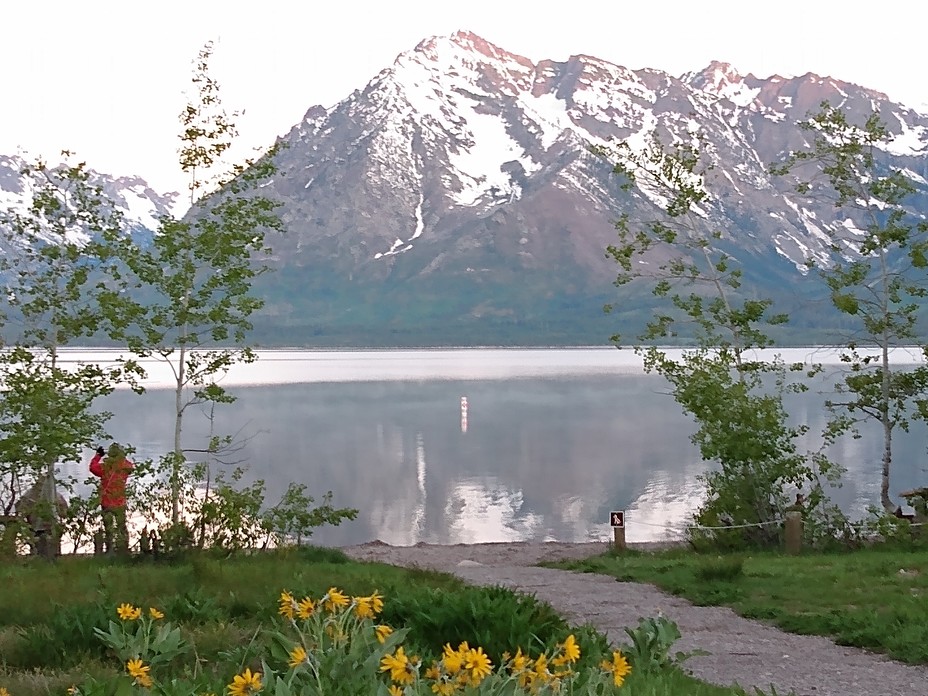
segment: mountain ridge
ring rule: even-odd
[[[843,106],[854,119],[874,108],[883,112],[898,141],[879,157],[908,172],[922,194],[928,190],[928,118],[872,89],[811,73],[795,78],[745,76],[721,60],[677,77],[653,68],[633,70],[585,54],[536,62],[503,49],[470,31],[425,38],[333,107],[310,106],[303,119],[278,139],[277,171],[258,191],[278,202],[287,233],[270,239],[276,273],[261,277],[257,289],[266,300],[254,334],[271,343],[317,345],[605,343],[616,330],[628,336],[641,326],[654,301],[638,288],[613,288],[616,266],[605,259],[605,247],[615,240],[614,222],[622,213],[643,220],[660,216],[661,196],[645,187],[623,192],[608,163],[590,153],[589,148],[625,141],[640,149],[655,135],[672,143],[702,137],[711,166],[710,198],[702,213],[707,228],[719,229],[745,271],[752,292],[776,294],[779,301],[798,307],[798,336],[816,335],[815,313],[803,312],[815,291],[807,276],[806,259],[826,256],[829,231],[859,229],[860,220],[831,220],[828,208],[797,196],[788,181],[770,176],[769,165],[788,150],[804,147],[806,135],[795,124],[825,100]],[[620,307],[608,318],[601,310],[608,302]]]

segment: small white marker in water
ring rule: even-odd
[[[468,408],[467,397],[462,395],[461,400],[461,432],[466,434],[467,430]]]

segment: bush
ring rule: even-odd
[[[68,667],[80,664],[89,657],[100,658],[105,656],[106,650],[95,634],[95,629],[105,627],[112,616],[112,608],[99,602],[66,607],[58,606],[48,622],[29,626],[21,631],[4,658],[5,663],[12,667],[27,669],[46,667]]]
[[[383,620],[390,625],[401,625],[408,629],[407,641],[424,655],[432,658],[440,655],[445,644],[457,645],[463,642],[481,646],[492,659],[499,663],[503,654],[520,647],[524,650],[540,651],[564,639],[571,631],[569,625],[547,604],[530,595],[519,594],[507,588],[467,588],[452,593],[437,589],[421,591],[409,596],[395,595],[384,609]],[[607,652],[608,643],[594,631],[574,631],[584,656]]]
[[[385,605],[378,592],[353,598],[333,587],[316,599],[281,592],[277,617],[254,633],[251,642],[227,630],[211,637],[213,653],[223,640],[236,641],[232,649],[217,653],[218,662],[204,660],[200,646],[194,647],[160,610],[123,603],[117,609],[118,621],[109,621],[107,630],[95,632],[115,655],[124,672],[109,678],[90,677],[68,691],[74,696],[105,696],[149,689],[168,695],[227,691],[235,696],[251,696],[261,691],[286,696],[294,694],[346,696],[361,694],[499,694],[614,693],[633,669],[620,651],[594,652],[584,657],[582,641],[609,648],[604,637],[586,630],[581,641],[570,632],[561,640],[537,650],[524,651],[517,644],[493,661],[483,647],[462,641],[452,648],[447,636],[437,641],[444,646],[430,659],[414,653],[412,644],[407,647],[408,627],[393,629],[379,616]],[[514,593],[498,587],[488,592],[471,592],[473,601],[511,601],[518,598]],[[529,597],[519,619],[549,612],[549,608]],[[191,655],[196,659],[196,668],[185,667]],[[673,641],[660,644],[662,651]]]

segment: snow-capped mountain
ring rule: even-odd
[[[116,177],[90,169],[90,184],[103,188],[104,196],[120,210],[129,229],[143,229],[151,231],[157,228],[159,216],[169,214],[176,206],[177,193],[164,194],[154,191],[147,182],[138,176]],[[33,193],[30,180],[20,175],[24,168],[35,163],[26,160],[20,155],[0,155],[0,212],[16,211],[22,213],[31,203]],[[49,163],[50,167],[55,167],[57,163]]]
[[[713,168],[708,184],[711,196],[703,211],[707,225],[722,231],[731,250],[744,266],[746,280],[780,301],[809,339],[824,320],[822,309],[808,310],[806,258],[823,256],[830,241],[826,231],[840,227],[852,234],[863,222],[836,218],[828,204],[797,196],[788,181],[771,176],[768,167],[786,152],[804,147],[806,134],[796,125],[825,101],[847,109],[851,121],[877,108],[896,139],[882,156],[907,173],[918,188],[928,191],[928,117],[864,87],[817,75],[758,78],[716,61],[700,71],[676,77],[655,69],[632,70],[586,55],[535,63],[467,32],[426,39],[333,107],[314,106],[281,140],[277,174],[261,184],[260,193],[280,201],[286,234],[270,239],[277,271],[259,279],[268,305],[254,324],[262,343],[347,345],[514,343],[605,343],[616,330],[631,336],[647,316],[649,297],[631,287],[613,288],[616,269],[603,252],[616,238],[614,222],[622,212],[635,219],[656,219],[663,199],[648,187],[623,192],[608,163],[590,153],[589,146],[625,141],[640,148],[656,133],[663,141],[690,141],[698,132]],[[150,198],[141,182],[114,181],[128,210]],[[604,303],[616,304],[616,315],[603,316]],[[9,188],[0,159],[0,191]]]
[[[609,322],[600,315],[603,302],[624,301],[611,285],[616,269],[604,256],[604,248],[615,240],[614,220],[623,212],[654,220],[661,197],[644,187],[624,194],[606,163],[589,153],[589,146],[624,141],[641,147],[656,133],[664,140],[689,141],[699,132],[714,168],[708,183],[712,196],[705,211],[707,224],[724,231],[751,280],[771,288],[798,287],[808,256],[823,256],[829,243],[826,230],[840,225],[853,232],[857,220],[835,220],[829,206],[798,197],[788,182],[770,175],[768,167],[786,152],[803,146],[805,134],[796,124],[826,101],[847,108],[851,117],[878,109],[896,138],[884,156],[908,172],[917,186],[928,189],[928,117],[889,100],[883,93],[816,74],[760,79],[720,62],[678,78],[653,68],[635,71],[586,55],[534,63],[467,32],[425,40],[331,109],[314,105],[283,139],[278,174],[261,191],[280,200],[288,232],[274,244],[286,273],[277,279],[269,308],[276,318],[289,317],[295,334],[310,338],[370,331],[402,339],[447,329],[463,341],[471,333],[502,341],[507,331],[547,334],[559,340],[606,340]],[[643,298],[630,296],[632,318]],[[300,294],[286,294],[282,288],[297,286]]]

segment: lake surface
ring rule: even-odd
[[[630,350],[596,348],[539,350],[265,351],[256,364],[237,367],[225,382],[239,398],[235,404],[217,409],[217,431],[238,434],[244,448],[234,458],[250,464],[249,476],[265,479],[274,501],[289,481],[305,482],[317,500],[331,489],[335,506],[359,508],[358,519],[315,531],[313,542],[326,545],[348,545],[378,539],[396,545],[532,540],[585,541],[610,539],[609,511],[626,510],[628,541],[676,538],[700,499],[698,477],[707,467],[689,440],[694,425],[680,411],[660,377],[643,374],[639,358]],[[146,395],[120,391],[104,400],[104,408],[116,412],[108,427],[115,439],[133,443],[139,458],[156,458],[172,447],[173,399],[167,369],[152,362]],[[879,498],[880,440],[869,437],[841,441],[832,453],[849,471],[834,498],[846,509],[860,515]],[[892,493],[926,483],[925,428],[898,436]],[[795,398],[790,413],[817,432],[826,421],[819,393]],[[185,421],[185,448],[204,448],[210,424],[201,411],[191,410]],[[829,361],[834,357],[813,348],[780,350],[792,362]],[[913,353],[899,353],[900,362],[918,360]],[[807,445],[818,446],[811,434]]]

